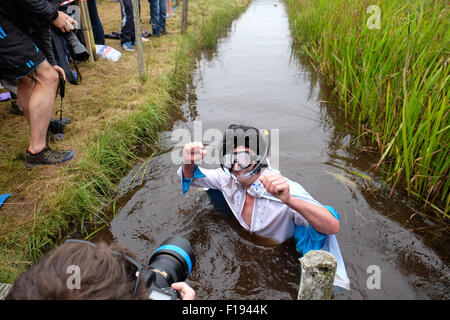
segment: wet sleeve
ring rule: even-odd
[[[289,214],[294,221],[295,225],[309,226],[309,222],[298,212],[295,210],[291,208],[289,208]]]
[[[323,234],[314,229],[310,224],[306,222],[308,224],[300,225],[296,224],[295,232],[294,237],[296,244],[296,250],[303,255],[312,250],[321,250],[325,244],[328,237],[328,235]],[[338,221],[339,219],[339,215],[336,210],[332,207],[328,206],[324,206]],[[302,217],[305,221],[307,220]],[[300,216],[302,215],[296,213]]]
[[[323,206],[321,203],[316,200],[307,192],[305,188],[298,183],[288,179],[287,180],[289,184],[291,195],[299,199],[310,203],[315,205],[322,206]]]
[[[218,169],[207,169],[201,168],[196,165],[194,172],[193,178],[185,178],[183,175],[182,164],[177,172],[178,176],[181,177],[182,189],[184,195],[188,190],[191,185],[198,187],[204,187],[214,189],[220,189],[221,183],[220,183],[222,176]]]

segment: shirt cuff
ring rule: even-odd
[[[193,178],[186,178],[183,176],[183,172],[181,167],[182,185],[182,193],[185,194],[188,190],[193,179],[201,178],[205,178],[206,176],[202,173],[198,167],[198,165],[195,165],[195,169],[194,171]]]

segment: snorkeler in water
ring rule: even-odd
[[[196,163],[202,160],[206,156],[207,152],[201,142],[190,142],[184,145],[183,152],[183,163],[177,173],[181,177],[183,194],[189,189],[190,185],[220,190],[230,209],[243,228],[256,235],[274,240],[280,244],[290,238],[295,237],[297,250],[304,255],[310,250],[325,250],[334,255],[338,263],[335,285],[349,289],[349,281],[335,235],[339,230],[339,215],[332,207],[324,206],[314,199],[301,185],[282,176],[280,172],[270,167],[268,156],[270,147],[269,131],[264,131],[262,135],[257,128],[239,125],[230,125],[224,135],[219,157],[221,168],[213,169],[200,168]]]

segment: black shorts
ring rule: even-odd
[[[45,56],[34,43],[31,38],[27,35],[6,17],[0,14],[0,79],[13,80],[17,80],[31,73],[42,63],[46,60]]]

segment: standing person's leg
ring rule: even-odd
[[[30,127],[31,134],[28,148],[26,152],[26,166],[31,167],[41,164],[55,164],[64,162],[70,160],[74,155],[74,150],[62,151],[53,151],[47,146],[46,139],[47,132],[54,105],[59,77],[57,72],[47,61],[44,55],[33,42],[28,35],[24,33],[11,21],[0,13],[0,77],[12,81],[18,81],[18,86],[17,95]]]
[[[122,23],[120,39],[121,45],[124,49],[130,51],[134,51],[132,44],[135,40],[135,36],[133,15],[133,11],[132,0],[120,0],[121,6],[121,11]]]
[[[167,4],[167,0],[159,0],[160,5],[159,22],[162,36],[163,35],[167,34],[166,29],[166,20]]]
[[[29,99],[30,99],[33,87],[33,81],[31,77],[25,77],[18,81],[17,89],[18,88],[17,94],[17,98],[19,105],[21,105],[24,115],[29,125],[30,123],[28,109],[29,103]]]
[[[24,114],[30,125],[30,139],[29,146],[26,151],[26,166],[31,168],[37,165],[48,164],[59,164],[68,161],[74,157],[74,150],[68,150],[58,151],[52,150],[47,144],[46,137],[51,116],[53,112],[54,103],[59,79],[58,73],[53,69],[47,61],[44,61],[30,74],[20,79],[18,85],[18,98],[23,107]]]
[[[68,161],[74,157],[74,150],[69,150],[57,151],[50,149],[46,140],[47,132],[51,116],[53,112],[55,98],[57,90],[59,77],[57,72],[50,65],[47,61],[44,61],[30,74],[20,79],[18,85],[18,99],[22,105],[25,116],[30,126],[30,137],[29,146],[26,151],[26,166],[31,168],[37,165],[48,164],[59,164]]]
[[[150,13],[151,19],[150,17],[150,22],[152,26],[152,30],[153,36],[160,36],[161,34],[160,21],[159,22],[160,16],[160,0],[149,0],[150,6]]]
[[[98,15],[96,0],[87,0],[88,9],[94,37],[95,43],[100,45],[104,45],[105,43],[104,30],[102,24]]]
[[[135,26],[134,21],[134,10],[133,1],[131,0],[127,0],[128,2],[128,9],[127,13],[129,20],[130,18],[131,24],[130,28],[131,30],[130,32],[131,36],[131,42],[133,46],[136,44]]]
[[[31,132],[28,151],[33,154],[37,154],[46,148],[46,137],[47,131],[52,114],[57,90],[59,77],[57,73],[46,60],[31,74],[19,80],[18,93],[18,100],[24,111],[24,114],[30,124]]]

